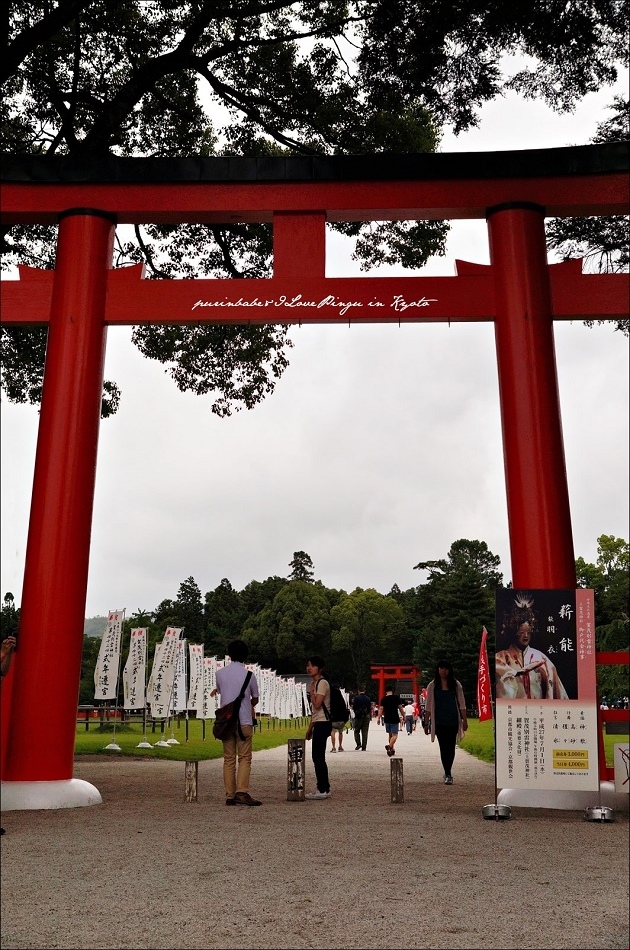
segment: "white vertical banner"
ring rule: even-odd
[[[179,638],[182,628],[168,627],[161,644],[157,645],[149,684],[148,697],[152,717],[158,719],[166,718],[169,713],[174,680]]]
[[[280,688],[281,713],[280,716],[281,719],[289,719],[289,691],[288,682],[282,677],[279,682]]]
[[[195,644],[191,643],[189,646],[189,688],[187,704],[188,710],[193,710],[200,715],[203,707],[204,648],[202,644]]]
[[[301,707],[301,690],[298,685],[293,678],[292,683],[292,696],[293,714],[295,718],[299,718],[302,716]]]
[[[146,698],[145,692],[147,647],[147,628],[133,628],[131,631],[129,652],[122,675],[124,700],[123,705],[125,709],[144,709]]]
[[[252,671],[253,676],[255,677],[258,684],[259,694],[261,690],[261,681],[260,677],[261,671],[259,664],[255,663],[247,664],[247,669]],[[260,706],[260,694],[259,697],[259,701],[256,707],[257,714],[261,711]]]
[[[273,677],[273,716],[276,718],[282,718],[282,685],[281,680],[277,673],[274,670]]]
[[[172,712],[180,712],[187,708],[186,686],[187,672],[187,658],[186,647],[187,643],[186,639],[180,639],[178,645],[174,677],[171,707]]]
[[[271,671],[267,669],[260,671],[260,679],[258,679],[261,696],[260,697],[260,704],[259,706],[260,712],[266,715],[271,715]]]
[[[94,674],[95,689],[94,700],[107,700],[116,698],[117,690],[117,685],[121,648],[122,626],[126,609],[109,611],[107,626],[102,638]]]
[[[203,701],[201,715],[201,719],[215,718],[217,706],[217,702],[215,697],[210,695],[212,691],[216,688],[216,672],[218,668],[224,665],[223,661],[218,661],[216,657],[205,657],[203,668],[204,673],[203,680]]]

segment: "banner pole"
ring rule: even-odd
[[[483,714],[485,719],[486,702],[489,706],[493,722],[494,766],[494,803],[483,806],[482,814],[485,819],[508,819],[512,816],[510,807],[505,805],[499,805],[498,800],[497,738],[496,699],[493,706],[491,681],[489,673],[487,649],[487,632],[484,625],[480,650],[477,697],[478,713],[479,717]]]

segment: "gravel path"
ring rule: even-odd
[[[583,812],[516,808],[508,821],[483,820],[480,808],[494,801],[494,769],[458,749],[452,787],[444,787],[437,746],[419,732],[399,738],[397,750],[404,763],[404,804],[390,802],[390,764],[384,750],[385,731],[372,725],[367,752],[355,752],[351,734],[345,736],[345,753],[328,756],[333,794],[329,800],[299,803],[286,802],[286,747],[254,754],[251,792],[265,802],[261,808],[225,808],[219,760],[199,763],[199,803],[184,803],[184,763],[108,757],[79,757],[74,776],[94,783],[104,798],[101,806],[56,810],[7,812],[3,818],[1,947],[7,950],[56,950],[60,948],[153,950],[279,948],[366,948],[470,948],[621,950],[628,947],[628,813],[616,813],[613,823],[585,822]],[[314,787],[310,758],[307,767],[308,788]]]

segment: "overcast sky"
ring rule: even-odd
[[[192,575],[204,594],[227,577],[236,589],[271,575],[286,576],[294,551],[305,550],[314,562],[315,576],[327,586],[351,591],[358,586],[387,593],[396,582],[403,590],[425,581],[426,573],[413,570],[418,561],[445,557],[453,541],[463,538],[483,540],[500,559],[505,581],[511,577],[494,337],[492,324],[309,326],[291,329],[290,366],[264,404],[221,421],[210,412],[210,399],[180,393],[160,365],[142,357],[130,342],[131,328],[109,329],[105,374],[122,388],[121,409],[101,426],[86,616],[102,615],[113,609],[152,610],[164,598],[175,598],[181,581]],[[555,332],[565,446],[576,556],[595,561],[599,534],[628,538],[628,340],[609,326],[587,329],[581,324],[558,323]],[[457,138],[445,134],[441,151],[484,151],[584,144],[593,136],[615,89],[590,96],[573,115],[558,116],[539,103],[528,103],[511,96],[486,106],[479,129]],[[1,594],[11,591],[20,603],[38,417],[36,409],[3,403],[1,407],[2,543]],[[488,264],[487,231],[483,220],[454,222],[446,258],[432,261],[422,274],[453,274],[455,258]],[[358,274],[345,245],[334,235],[328,243],[328,276]],[[388,268],[377,274],[410,273]]]

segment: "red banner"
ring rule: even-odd
[[[477,697],[478,717],[480,721],[488,720],[493,718],[491,689],[488,662],[487,647],[486,643],[488,634],[484,625],[479,655],[478,672]]]

